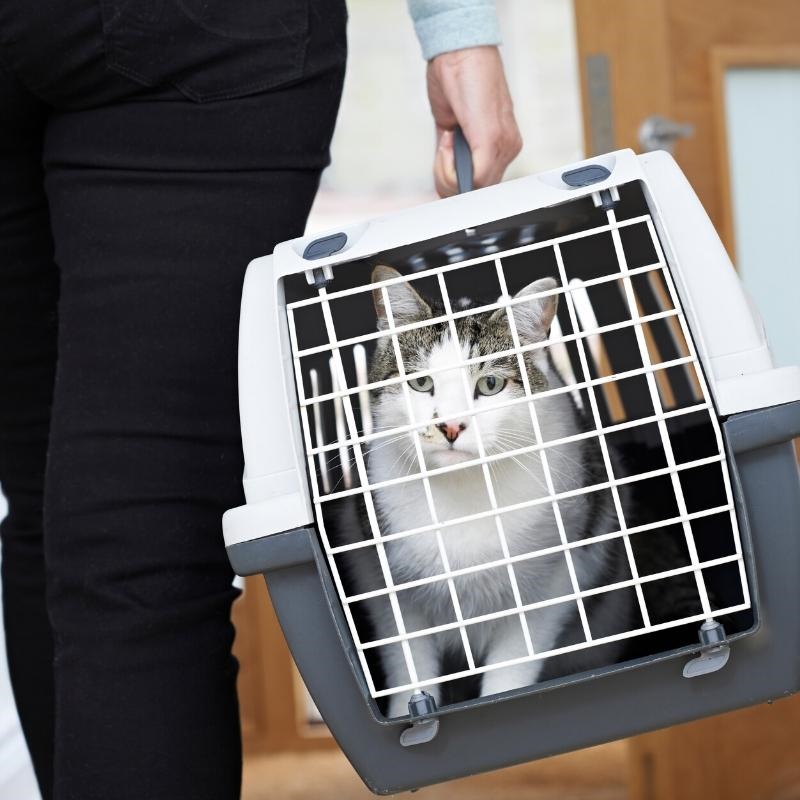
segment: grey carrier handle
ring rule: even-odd
[[[473,163],[471,150],[469,145],[460,126],[456,126],[454,133],[454,144],[455,166],[458,190],[459,193],[465,193],[473,190]]]

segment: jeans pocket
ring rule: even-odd
[[[309,0],[100,0],[103,14],[103,34],[107,66],[146,86],[173,85],[190,99],[199,102],[231,98],[263,91],[300,79],[303,73],[309,26]]]

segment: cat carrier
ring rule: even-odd
[[[662,151],[639,156],[628,150],[403,211],[324,235],[285,242],[247,268],[240,325],[239,379],[246,505],[227,511],[223,523],[227,553],[239,575],[263,574],[292,654],[321,715],[360,776],[375,793],[387,794],[576,749],[787,695],[800,687],[798,591],[800,584],[800,486],[792,439],[800,434],[800,368],[774,368],[761,323],[703,209],[675,162]]]

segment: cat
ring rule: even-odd
[[[513,337],[505,308],[455,319],[458,344],[453,343],[448,322],[418,328],[397,334],[405,374],[434,368],[435,374],[371,390],[373,425],[376,432],[410,424],[406,393],[411,404],[414,421],[442,420],[419,431],[419,443],[427,470],[457,465],[479,457],[477,427],[487,456],[537,443],[528,402],[485,411],[526,393],[517,355],[503,356],[468,367],[468,388],[478,417],[462,413],[469,407],[460,360],[513,349]],[[482,466],[474,465],[430,476],[429,483],[438,523],[493,509]],[[440,529],[449,568],[454,571],[504,558],[495,516],[486,516]],[[507,565],[461,574],[451,582],[463,619],[515,607],[514,589]],[[372,490],[375,512],[383,535],[433,524],[422,479]],[[488,467],[497,507],[505,507],[548,495],[540,455],[535,452],[495,461]],[[597,439],[592,437],[545,450],[556,493],[605,481],[607,477]],[[524,657],[527,651],[520,614],[515,614],[468,626],[468,641],[477,667]],[[511,557],[561,544],[551,502],[546,502],[502,514],[502,524]],[[574,593],[564,554],[557,552],[515,562],[513,571],[523,605]],[[442,573],[444,567],[435,530],[387,542],[385,548],[393,583],[399,584]],[[450,584],[443,579],[397,594],[407,633],[456,621]],[[618,520],[608,491],[563,498],[558,505],[568,539],[573,540],[618,529]],[[557,309],[557,295],[537,296],[558,286],[552,278],[541,278],[522,288],[514,297],[531,296],[531,300],[512,306],[516,329],[521,345],[545,341]],[[619,539],[570,550],[579,587],[586,589],[631,577]],[[536,653],[584,639],[575,601],[558,603],[527,615],[526,625]],[[367,472],[371,485],[419,472],[414,440],[407,434],[374,440],[367,448]],[[448,672],[447,662],[466,665],[461,632],[452,629],[408,640],[419,680],[433,679]],[[536,400],[535,409],[543,440],[560,439],[587,430],[587,422],[569,391]],[[556,659],[537,659],[482,672],[479,695],[491,695],[534,684],[546,674],[545,664]],[[395,327],[443,315],[444,307],[424,298],[408,282],[386,286]],[[631,600],[622,592],[598,595],[586,609],[593,638],[624,628]],[[524,354],[525,369],[531,393],[565,385],[542,346]],[[614,643],[558,656],[560,675],[616,661],[621,647]],[[391,336],[380,337],[369,362],[370,384],[399,375]],[[398,645],[382,648],[381,662],[389,687],[410,683],[403,651]],[[390,604],[386,602],[369,611],[376,639],[398,634]],[[406,715],[410,691],[389,695],[388,717]],[[372,292],[379,331],[390,326],[382,294],[377,287]],[[376,266],[372,273],[372,283],[400,277],[400,273],[388,266]],[[423,687],[441,705],[442,683]],[[453,305],[459,310],[475,305],[473,300],[457,300]]]

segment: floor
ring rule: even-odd
[[[414,795],[415,800],[566,800],[627,800],[626,778],[627,762],[626,743],[619,742],[500,771],[427,788]],[[303,754],[282,754],[245,759],[243,800],[364,800],[374,797],[362,784],[342,754],[338,750]]]

